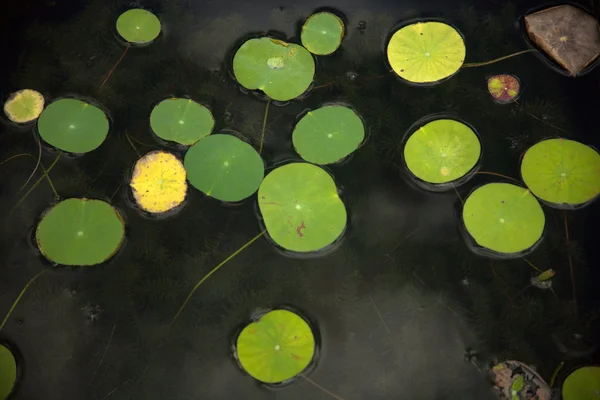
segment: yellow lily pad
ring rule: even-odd
[[[13,93],[6,102],[4,106],[4,111],[9,120],[15,123],[22,124],[30,122],[38,118],[44,108],[45,101],[42,94],[34,90],[29,89],[25,89]]]
[[[141,209],[152,214],[160,214],[171,210],[179,206],[185,199],[187,192],[186,172],[182,162],[174,155],[168,152],[162,151],[154,151],[148,153],[138,160],[135,166],[130,184],[136,202]]]

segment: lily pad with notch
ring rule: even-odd
[[[34,120],[37,119],[44,109],[45,100],[42,94],[32,89],[23,89],[11,94],[10,96],[4,105],[4,112],[8,119],[13,122],[19,124],[25,124]]]
[[[304,160],[317,164],[329,164],[337,162],[348,156],[358,148],[364,140],[365,130],[363,122],[356,112],[348,107],[340,105],[329,105],[310,111],[302,117],[295,127],[292,136],[294,146],[296,151]]]
[[[130,9],[119,16],[116,23],[116,28],[121,37],[127,41],[127,42],[139,45],[145,45],[155,40],[161,32],[161,24],[159,19],[151,12],[143,9]]]
[[[445,184],[459,181],[468,175],[476,166],[481,156],[481,144],[477,135],[469,126],[459,121],[452,119],[441,118],[429,122],[415,130],[408,139],[404,148],[404,157],[408,170],[413,176],[429,185],[431,189],[446,188]]]
[[[187,191],[186,173],[183,163],[174,155],[168,152],[162,151],[152,151],[141,158],[136,162],[130,184],[135,200],[139,207],[143,210],[153,214],[161,214],[174,209],[183,203],[185,199]]]
[[[528,149],[523,156],[521,164],[521,174],[524,181],[533,194],[550,205],[557,208],[575,208],[588,204],[600,195],[600,154],[594,149],[579,142],[561,138],[554,138],[539,142]]]
[[[154,133],[162,139],[185,145],[191,145],[210,134],[214,127],[215,122],[212,114],[208,108],[190,99],[180,98],[171,98],[162,101],[153,108],[150,118],[150,125]]]
[[[17,382],[18,376],[18,368],[16,359],[11,350],[2,344],[0,344],[0,399],[8,399],[14,388]]]
[[[504,104],[510,103],[516,101],[520,94],[520,82],[516,76],[508,74],[500,74],[488,78],[487,83],[488,91],[493,98],[497,103]]]
[[[312,55],[302,46],[267,37],[250,39],[241,45],[234,55],[233,64],[233,69],[235,77],[242,86],[250,90],[261,90],[268,96],[274,100],[285,101],[293,99],[303,94],[312,83],[315,71],[315,64]]]
[[[216,199],[227,202],[239,202],[255,193],[264,177],[264,161],[252,146],[234,136],[225,134],[213,134],[199,141],[188,150],[184,159],[184,164],[190,184],[207,195]]]
[[[38,121],[38,131],[42,139],[51,145],[61,150],[73,153],[86,153],[95,149],[103,143],[107,136],[109,129],[109,122],[107,116],[100,108],[81,100],[69,98],[63,98],[50,103],[41,114]]]
[[[99,264],[107,260],[115,254],[122,244],[124,237],[124,222],[117,210],[107,203],[100,200],[81,198],[71,198],[60,202],[44,214],[36,230],[36,242],[42,254],[50,261],[59,264],[70,266],[89,266]]]
[[[340,198],[334,181],[330,175],[320,167],[306,163],[290,163],[277,168],[270,172],[265,178],[258,191],[258,203],[268,234],[275,243],[286,250],[297,252],[312,252],[320,250],[330,245],[337,240],[344,231],[347,221],[347,213],[344,204]]]
[[[315,338],[310,326],[302,317],[290,311],[282,309],[276,309],[265,314],[259,320],[252,323],[243,328],[236,341],[236,355],[243,369],[254,378],[263,383],[274,384],[288,381],[304,371],[313,359],[315,352]]]
[[[545,215],[538,201],[528,189],[516,185],[505,183],[489,183],[475,189],[465,200],[462,213],[462,218],[467,232],[477,245],[486,250],[491,254],[506,257],[519,257],[525,252],[530,250],[541,240],[545,225]]]
[[[396,74],[406,81],[417,84],[435,84],[457,73],[464,63],[466,52],[465,44],[462,36],[455,28],[445,23],[434,21],[423,21],[404,26],[395,32],[390,39],[387,48],[387,56],[391,67]]]
[[[301,37],[302,45],[310,52],[317,55],[327,55],[331,54],[337,50],[341,44],[344,34],[344,24],[342,20],[334,14],[327,12],[322,12],[311,15],[302,26]]]

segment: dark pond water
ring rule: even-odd
[[[411,87],[387,72],[383,48],[393,26],[420,17],[438,17],[455,25],[466,38],[467,62],[485,61],[527,48],[516,23],[521,15],[543,3],[532,1],[332,1],[326,4],[311,0],[295,6],[290,1],[224,1],[162,0],[139,2],[93,0],[88,2],[62,1],[14,2],[6,10],[16,18],[4,25],[3,37],[10,39],[3,51],[2,97],[19,88],[36,88],[49,100],[72,94],[95,99],[109,112],[112,123],[109,138],[96,150],[81,157],[62,156],[50,174],[60,198],[85,196],[110,200],[126,218],[126,241],[120,252],[106,264],[85,269],[55,268],[44,261],[32,243],[32,233],[42,212],[57,201],[47,181],[42,181],[10,216],[8,212],[27,190],[19,192],[36,162],[23,156],[1,165],[0,312],[2,319],[25,284],[43,269],[49,270],[28,289],[0,334],[20,351],[23,375],[15,399],[332,399],[304,378],[277,390],[261,387],[239,369],[229,349],[234,333],[258,310],[286,304],[305,313],[319,328],[321,355],[308,378],[343,399],[494,399],[486,371],[494,360],[516,359],[534,366],[547,381],[562,360],[568,369],[593,362],[593,338],[599,339],[600,279],[596,228],[600,220],[600,203],[567,213],[544,206],[547,224],[542,243],[527,259],[542,269],[554,268],[553,291],[528,287],[533,271],[523,260],[493,260],[472,253],[461,234],[457,214],[459,203],[456,192],[431,193],[414,186],[406,177],[400,155],[403,135],[415,121],[434,113],[452,114],[473,125],[482,139],[482,169],[518,178],[519,158],[528,147],[545,137],[566,136],[600,148],[598,129],[600,70],[575,79],[559,75],[532,53],[480,68],[465,69],[437,87]],[[163,219],[147,218],[132,205],[126,182],[138,156],[124,135],[131,135],[140,154],[161,147],[147,126],[151,108],[168,95],[189,96],[211,107],[216,120],[215,132],[232,129],[258,146],[266,100],[241,91],[229,72],[232,52],[240,40],[256,32],[274,31],[296,39],[299,23],[320,6],[334,7],[348,19],[347,34],[340,50],[330,57],[318,57],[315,85],[322,86],[301,99],[270,107],[263,153],[268,168],[295,157],[291,141],[292,128],[299,113],[327,102],[344,102],[355,108],[365,120],[370,137],[348,162],[327,168],[334,176],[349,213],[349,226],[336,250],[314,258],[287,257],[263,237],[225,265],[198,289],[166,339],[167,326],[195,283],[211,269],[260,232],[255,196],[236,206],[226,206],[191,189],[185,206],[176,215]],[[115,34],[114,21],[121,12],[138,5],[153,10],[163,22],[163,34],[150,46],[131,49],[101,92],[97,91],[102,78],[125,49]],[[496,105],[486,91],[486,77],[499,73],[514,73],[524,85],[518,104]],[[34,131],[5,125],[0,136],[0,160],[21,153],[39,154]],[[498,180],[482,174],[458,188],[462,197],[479,184]],[[48,168],[58,153],[44,147],[41,161]],[[571,254],[577,299],[574,304],[568,258]],[[570,244],[566,244],[563,216],[567,215]],[[581,5],[593,9],[593,2],[582,1]],[[182,157],[184,150],[170,148]]]

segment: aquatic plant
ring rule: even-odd
[[[488,78],[487,83],[488,91],[495,101],[501,104],[505,104],[513,102],[518,99],[520,92],[520,82],[516,76],[508,74],[500,74]]]
[[[19,124],[24,124],[33,121],[39,117],[44,107],[45,100],[42,94],[32,89],[23,89],[11,94],[4,105],[4,112],[8,119],[13,122]]]
[[[155,134],[162,139],[185,145],[192,145],[204,137],[208,136],[212,131],[214,127],[214,119],[212,114],[208,108],[190,99],[178,98],[169,98],[161,102],[153,108],[150,117],[150,126]]]
[[[562,388],[562,398],[565,400],[592,399],[596,399],[600,398],[600,367],[596,366],[587,366],[574,370],[564,381]]]
[[[316,55],[327,55],[331,54],[337,50],[341,44],[345,31],[344,23],[339,17],[334,14],[327,12],[320,12],[310,16],[302,26],[301,35],[301,40],[302,44],[307,50]]]
[[[17,381],[17,363],[15,358],[10,349],[0,343],[0,399],[8,399]]]

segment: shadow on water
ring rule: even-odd
[[[566,246],[562,212],[543,205],[546,218],[544,238],[526,258],[541,269],[555,269],[552,291],[529,287],[532,270],[522,258],[490,260],[474,253],[462,238],[456,213],[459,202],[455,191],[433,192],[416,187],[407,176],[402,155],[405,132],[426,115],[456,115],[474,129],[482,143],[481,168],[519,179],[519,160],[526,149],[543,138],[560,135],[600,148],[597,132],[599,69],[574,79],[559,74],[529,53],[484,67],[466,69],[433,87],[407,85],[388,70],[384,46],[396,23],[427,17],[451,23],[464,35],[468,62],[484,61],[527,49],[516,21],[540,2],[408,1],[334,1],[328,5],[346,22],[345,39],[333,55],[316,58],[314,85],[302,98],[270,108],[265,128],[264,153],[266,173],[282,163],[297,159],[290,136],[301,113],[328,103],[347,104],[362,117],[368,134],[364,144],[344,162],[328,166],[348,211],[348,226],[334,248],[314,257],[289,257],[268,240],[259,240],[232,259],[198,289],[166,338],[166,327],[196,282],[261,231],[254,197],[229,208],[190,187],[183,207],[167,218],[148,218],[133,206],[128,185],[137,156],[125,133],[131,136],[140,154],[165,147],[183,159],[186,150],[159,142],[148,124],[151,107],[173,93],[208,105],[215,119],[214,132],[236,132],[256,148],[261,139],[266,98],[242,91],[231,74],[231,57],[237,46],[256,32],[276,32],[298,43],[299,26],[321,3],[155,0],[137,4],[157,13],[163,25],[163,34],[147,47],[131,48],[100,92],[97,87],[125,49],[115,37],[114,23],[119,13],[133,5],[124,1],[53,2],[39,0],[20,17],[21,25],[6,25],[15,41],[2,52],[9,56],[2,79],[2,99],[20,88],[32,88],[55,100],[69,92],[103,105],[111,117],[110,135],[99,148],[80,157],[62,157],[50,174],[60,198],[81,197],[108,199],[127,221],[126,242],[109,262],[95,267],[50,269],[31,246],[31,233],[43,212],[55,201],[50,187],[44,179],[11,216],[1,216],[0,315],[4,315],[25,284],[44,267],[49,269],[25,294],[1,333],[17,348],[26,367],[14,400],[35,399],[43,392],[46,399],[281,399],[332,398],[301,378],[274,391],[253,383],[231,357],[231,337],[256,309],[271,309],[286,303],[310,317],[320,334],[321,351],[309,378],[343,399],[494,399],[486,372],[492,360],[516,359],[534,366],[547,381],[561,360],[570,366],[598,362],[597,339],[600,335],[599,258],[594,237],[600,217],[599,203],[567,213],[570,242]],[[0,136],[0,161],[20,153],[33,154],[0,165],[0,205],[8,211],[24,192],[18,192],[35,166],[35,131],[3,124]],[[505,72],[515,75],[526,87],[517,104],[498,105],[487,92],[487,77]],[[457,189],[463,198],[474,188],[497,179],[476,174]],[[578,304],[575,311],[567,256],[572,257]],[[44,146],[42,164],[49,166],[57,155]]]

